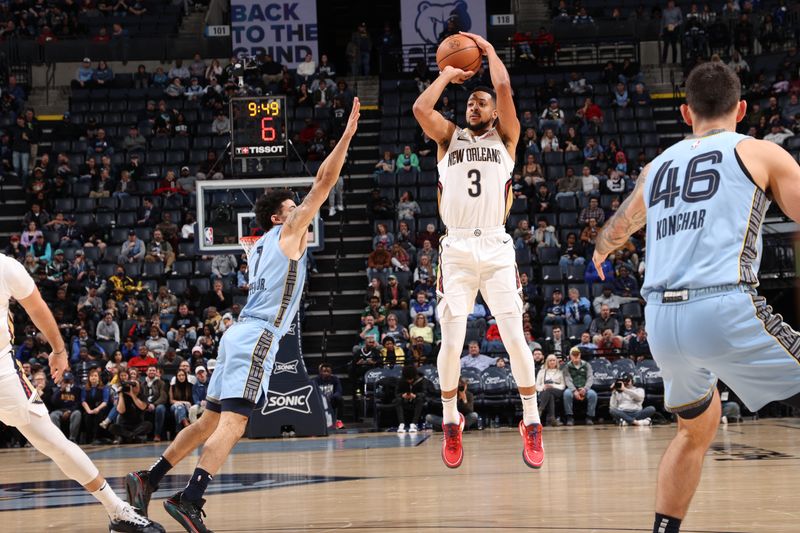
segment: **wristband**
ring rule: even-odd
[[[62,350],[57,351],[53,351],[53,354],[56,355],[63,354],[61,353],[66,354],[67,352],[65,348],[60,349]]]

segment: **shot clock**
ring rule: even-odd
[[[278,158],[287,157],[287,146],[285,97],[280,96],[233,97],[230,102],[231,138],[232,153],[235,158],[265,158],[269,157]]]

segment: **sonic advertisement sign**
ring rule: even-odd
[[[295,316],[292,326],[287,334],[281,339],[272,373],[269,377],[269,390],[266,398],[262,398],[260,403],[252,413],[250,417],[247,433],[249,438],[281,437],[284,427],[291,426],[297,436],[319,436],[327,434],[327,422],[325,409],[319,392],[309,379],[302,356],[301,335],[299,317]]]
[[[485,0],[456,0],[448,2],[433,2],[425,0],[402,0],[401,5],[401,25],[403,45],[417,45],[422,44],[437,45],[440,41],[439,36],[448,26],[449,22],[453,22],[457,31],[467,31],[481,35],[486,35],[486,11]]]

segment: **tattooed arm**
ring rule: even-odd
[[[645,181],[650,168],[649,163],[642,171],[632,192],[621,205],[614,216],[606,223],[597,237],[595,249],[592,260],[601,279],[605,280],[602,265],[608,255],[622,247],[634,233],[645,225],[647,209],[643,195]]]

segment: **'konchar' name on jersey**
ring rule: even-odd
[[[500,149],[485,147],[471,147],[454,150],[448,155],[448,167],[464,162],[492,162],[502,164],[502,154]]]
[[[664,237],[671,236],[681,231],[698,229],[703,227],[706,214],[706,209],[700,209],[689,212],[671,215],[661,219],[656,222],[657,232],[656,239],[658,240]]]

